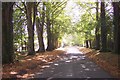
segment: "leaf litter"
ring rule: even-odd
[[[2,68],[3,72],[2,70],[3,74],[2,72],[2,78],[34,78],[35,73],[43,71],[45,68],[50,67],[49,64],[52,63],[57,60],[61,58],[60,57],[59,55],[65,53],[65,51],[59,50],[53,50],[55,51],[40,53],[36,53],[35,55],[27,56],[20,60],[10,64],[7,64],[3,65],[3,70]]]
[[[114,54],[116,53],[108,52],[100,52],[97,50],[86,48],[80,48],[79,50],[82,52],[90,59],[94,62],[96,63],[102,68],[106,71],[111,74],[111,76],[115,77],[116,78],[120,78],[120,67],[119,63],[120,59],[120,55]]]

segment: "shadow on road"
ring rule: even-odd
[[[47,68],[42,72],[38,75],[35,77],[40,78],[46,78],[50,79],[55,78],[112,78],[108,73],[103,70],[97,65],[91,61],[81,52],[79,50],[77,47],[68,47],[64,49],[66,52],[65,54],[59,55],[61,56],[60,60],[54,62],[49,65],[51,66]],[[62,47],[61,49],[63,49]]]

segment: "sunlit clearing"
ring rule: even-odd
[[[83,53],[79,51],[80,50],[74,47],[71,47],[67,49],[67,53],[65,54],[83,54]]]

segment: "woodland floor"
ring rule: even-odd
[[[49,63],[57,60],[60,59],[60,54],[66,53],[64,52],[66,51],[58,50],[54,50],[54,51],[42,53],[37,53],[36,55],[32,56],[26,56],[25,58],[15,62],[16,63],[8,64],[3,65],[3,73],[2,77],[5,78],[30,78],[34,77],[35,73],[42,71],[47,67],[48,67]],[[118,65],[118,62],[120,59],[118,55],[110,53],[111,52],[105,53],[101,53],[92,49],[84,48],[79,48],[79,50],[83,52],[86,56],[96,63],[101,67],[108,72],[114,77],[118,78],[120,75],[120,65]]]

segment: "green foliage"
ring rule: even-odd
[[[24,10],[22,7],[24,6],[20,3],[16,3],[14,6],[13,20],[13,25],[14,39],[14,47],[17,48],[22,44],[23,44],[27,37],[25,29],[26,29],[26,20]],[[16,7],[18,6],[21,8]],[[22,9],[22,10],[21,11],[21,9]]]

